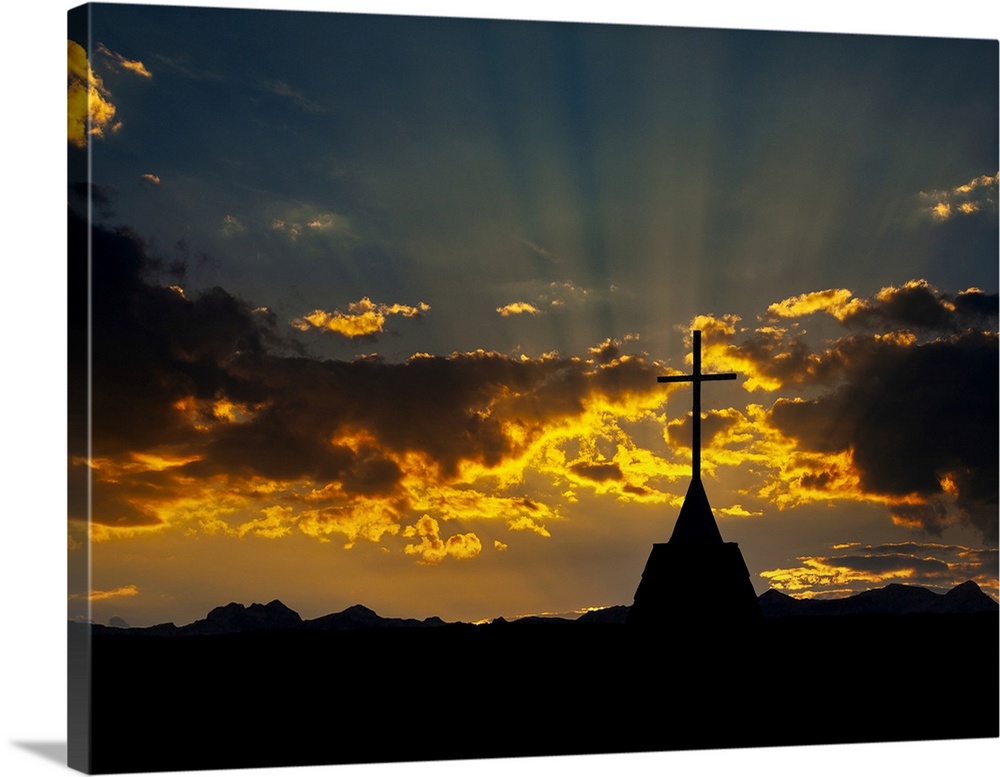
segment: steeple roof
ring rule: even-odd
[[[717,525],[700,477],[693,477],[669,541],[672,546],[685,545],[697,545],[724,544]]]

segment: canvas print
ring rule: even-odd
[[[68,17],[69,421],[69,762],[75,770],[107,773],[998,737],[998,41],[95,3],[71,10]]]

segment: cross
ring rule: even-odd
[[[705,374],[701,373],[701,330],[693,330],[693,371],[691,375],[658,376],[657,383],[693,382],[692,473],[692,479],[700,479],[701,451],[701,385],[702,381],[727,380],[733,380],[737,378],[737,374],[732,372],[724,373]]]

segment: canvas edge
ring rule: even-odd
[[[86,231],[82,234],[70,226],[67,236],[67,520],[75,509],[89,520],[90,508],[89,467],[83,467],[78,474],[72,464],[74,455],[89,457],[90,403],[89,389],[90,315],[89,281],[90,269],[89,225],[90,197],[89,190],[86,197],[87,208]],[[74,628],[67,616],[67,767],[90,774],[91,764],[91,634],[89,628]],[[82,541],[86,544],[76,552],[67,552],[67,603],[81,580],[86,582],[85,596],[90,590],[90,527]],[[91,10],[88,4],[67,10],[67,38],[78,42],[89,52],[91,48]],[[72,151],[67,147],[67,187],[74,183],[69,157]],[[90,161],[88,149],[87,176],[89,180]],[[89,604],[85,621],[89,621]]]

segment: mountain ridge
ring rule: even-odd
[[[380,616],[373,610],[361,604],[355,604],[341,611],[311,619],[305,619],[276,598],[267,604],[253,603],[247,606],[234,602],[213,608],[205,617],[183,626],[167,623],[144,627],[127,627],[90,624],[96,633],[148,634],[154,636],[215,635],[277,630],[342,631],[395,628],[414,629],[474,625],[463,621],[447,622],[436,616],[421,619]],[[898,616],[925,614],[954,615],[999,612],[1000,606],[973,581],[969,580],[940,595],[925,588],[895,583],[840,599],[798,599],[775,589],[770,589],[758,597],[765,618],[799,617]],[[559,626],[582,624],[623,625],[629,609],[627,605],[614,605],[585,613],[576,618],[530,616],[509,620],[499,617],[489,622],[490,626],[544,625]]]
[[[807,616],[811,617],[856,615],[897,616],[924,614],[965,614],[997,612],[1000,605],[988,595],[973,581],[969,580],[942,594],[935,593],[926,588],[895,583],[839,599],[798,599],[772,589],[758,597],[764,617]]]

